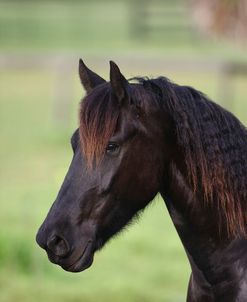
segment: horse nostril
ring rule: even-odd
[[[53,235],[48,239],[47,244],[48,249],[52,251],[56,256],[63,257],[67,255],[69,251],[69,246],[67,242],[62,238],[56,235]]]

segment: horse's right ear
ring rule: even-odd
[[[83,86],[87,93],[91,92],[95,87],[107,81],[105,81],[105,80],[95,73],[88,68],[80,58],[79,63],[79,74],[80,80]]]
[[[112,61],[110,61],[110,82],[114,93],[117,97],[121,104],[124,99],[128,98],[128,96],[129,84],[127,80],[120,71],[119,67]]]

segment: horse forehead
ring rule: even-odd
[[[131,110],[127,110],[125,111],[121,111],[119,117],[119,118],[116,129],[115,134],[119,133],[125,135],[133,133],[137,131],[139,127],[138,117],[135,116]]]

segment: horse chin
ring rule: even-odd
[[[88,268],[92,265],[94,257],[93,243],[91,242],[89,242],[80,257],[72,264],[68,266],[61,265],[61,267],[65,270],[69,272],[80,272],[87,269]]]

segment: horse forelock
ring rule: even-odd
[[[80,122],[79,131],[80,133],[81,147],[87,163],[90,168],[92,167],[93,163],[98,164],[102,158],[107,144],[112,135],[113,135],[116,128],[119,114],[119,107],[117,102],[114,96],[111,92],[109,84],[104,84],[103,87],[99,87],[94,90],[88,95],[83,100],[80,105],[79,118]]]

